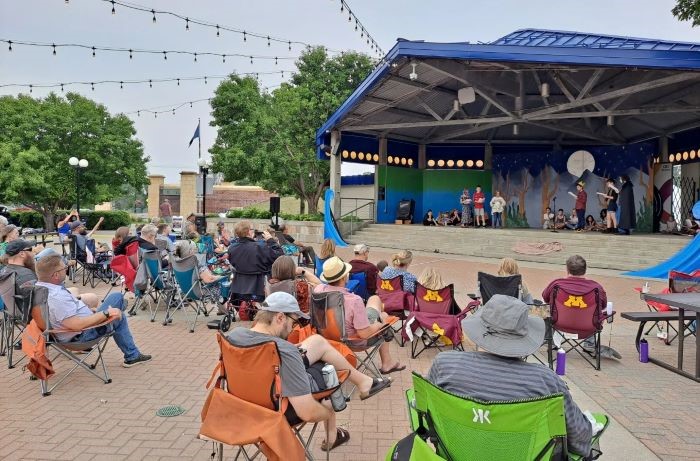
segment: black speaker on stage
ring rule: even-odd
[[[278,214],[280,211],[280,197],[276,196],[278,197],[270,197],[270,213],[274,214]]]
[[[396,218],[398,220],[407,220],[412,221],[414,213],[415,205],[415,201],[412,199],[408,200],[404,199],[399,202],[397,207]]]

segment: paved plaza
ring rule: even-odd
[[[155,358],[149,363],[128,369],[121,367],[122,357],[114,342],[108,345],[105,358],[113,383],[105,385],[83,371],[77,371],[49,397],[41,397],[38,383],[19,367],[11,370],[0,366],[0,459],[104,460],[119,459],[209,459],[212,444],[198,440],[199,416],[207,392],[205,385],[219,356],[214,333],[202,323],[190,335],[180,312],[169,327],[149,322],[145,312],[141,312],[129,322],[139,348]],[[623,355],[622,361],[603,360],[601,371],[595,371],[580,358],[570,355],[567,364],[567,378],[575,399],[583,409],[607,412],[613,421],[601,444],[605,459],[654,459],[675,460],[700,458],[700,439],[697,434],[700,410],[700,385],[651,364],[643,364],[638,361],[633,343],[637,325],[617,317],[613,324],[604,326],[603,343],[610,344]],[[435,351],[428,351],[415,360],[410,360],[410,348],[392,343],[392,353],[409,366],[407,370],[393,375],[394,382],[391,388],[366,401],[353,400],[345,411],[338,415],[339,424],[350,431],[351,441],[331,453],[331,460],[382,460],[393,442],[408,434],[404,392],[411,384],[410,370],[426,374],[435,355]],[[458,301],[464,306],[469,292],[475,288],[477,270],[496,272],[494,260],[484,261],[426,253],[416,254],[410,270],[417,275],[429,264],[439,269],[446,281],[455,284]],[[591,271],[590,276],[604,286],[617,312],[646,310],[633,288],[641,283],[606,271]],[[530,291],[537,297],[551,279],[564,275],[564,261],[568,254],[562,253],[560,266],[529,264],[521,268]],[[677,349],[664,345],[652,335],[649,339],[652,355],[671,360]],[[186,411],[180,416],[165,418],[156,416],[157,409],[170,404],[181,405]],[[372,249],[369,257],[373,262],[388,258],[392,251]],[[319,460],[325,457],[319,447],[323,437],[321,433],[315,438],[314,453]],[[69,362],[59,358],[54,364],[59,376],[66,371]],[[663,289],[663,282],[653,282],[652,291]],[[224,455],[230,460],[235,452],[229,446]],[[343,248],[338,254],[347,260],[350,252]],[[104,292],[106,286],[100,285],[95,291]],[[238,423],[232,415],[231,425]]]

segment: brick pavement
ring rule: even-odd
[[[129,369],[121,368],[122,357],[113,343],[108,346],[105,358],[113,383],[105,385],[86,373],[77,371],[49,397],[41,398],[38,384],[19,368],[11,370],[0,366],[0,459],[100,459],[208,459],[212,445],[195,439],[199,426],[199,412],[206,394],[204,386],[218,357],[214,332],[199,324],[194,334],[189,334],[180,313],[169,328],[149,322],[144,312],[128,320],[138,344],[143,351],[154,355],[153,362]],[[632,339],[637,326],[618,318],[611,329],[607,325],[603,337],[624,355],[621,362],[605,360],[599,373],[577,358],[568,359],[568,378],[659,457],[671,460],[700,458],[700,442],[697,432],[700,403],[696,397],[700,385],[650,364],[637,362]],[[332,452],[331,460],[382,460],[391,443],[409,433],[403,392],[411,385],[409,370],[394,376],[393,387],[374,398],[363,402],[355,400],[338,417],[339,424],[351,431],[350,443]],[[455,283],[458,300],[464,304],[467,292],[474,289],[477,270],[496,271],[493,261],[468,260],[436,254],[420,254],[415,257],[412,271],[418,275],[425,265],[437,266],[447,282]],[[618,312],[645,309],[633,288],[639,282],[598,270],[592,277],[604,285]],[[563,254],[562,268],[529,264],[522,268],[524,279],[536,296],[550,280],[563,272]],[[393,354],[417,372],[426,373],[436,352],[428,351],[417,360],[410,360],[410,348],[392,344]],[[159,418],[155,414],[156,409],[169,404],[182,405],[187,411],[179,417]],[[676,349],[650,339],[652,353],[670,360]],[[373,261],[387,258],[391,252],[373,249],[370,256]],[[54,364],[60,376],[66,370],[67,362],[61,358]],[[323,435],[317,435],[314,451],[318,459],[325,458],[318,447]],[[652,290],[661,289],[662,283],[653,283]],[[341,256],[348,257],[348,250],[339,250]]]

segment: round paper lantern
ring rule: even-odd
[[[439,161],[438,159],[437,165],[440,167],[444,167],[445,163],[445,161],[441,159]]]
[[[686,150],[683,154],[683,157],[682,157],[684,161],[688,160],[689,156],[689,154]]]
[[[447,161],[447,166],[451,168],[453,167],[455,163],[454,161],[450,159],[450,160]]]
[[[379,160],[379,156],[378,154],[374,154],[373,156],[373,160],[374,162],[378,162]]]
[[[358,155],[359,160],[364,160],[365,154],[362,152],[361,151]]]
[[[691,150],[690,153],[690,158],[691,160],[696,158],[696,152],[695,150]]]
[[[350,154],[350,158],[352,159],[356,159],[357,155],[358,154],[354,151],[351,151]]]
[[[400,161],[401,163],[401,165],[406,165],[407,161],[407,159],[402,157]]]
[[[434,167],[435,165],[435,161],[431,159],[427,163],[429,167]]]
[[[393,162],[393,158],[392,156],[388,156],[387,158],[387,162],[390,164],[394,163]]]
[[[472,160],[467,160],[466,165],[468,168],[472,168],[474,165],[474,161]]]
[[[670,154],[669,157],[669,162],[674,162],[675,160],[675,156],[674,154]]]
[[[482,168],[484,164],[485,163],[481,160],[477,160],[476,165],[478,168]]]
[[[464,161],[462,160],[458,160],[457,162],[457,166],[460,168],[464,167]]]
[[[411,166],[412,166],[414,162],[412,161],[414,160],[409,158],[408,161],[408,165]]]

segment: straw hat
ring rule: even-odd
[[[323,270],[320,278],[322,281],[330,283],[340,280],[351,271],[352,267],[350,264],[344,262],[341,258],[334,256],[325,261],[323,265]]]

